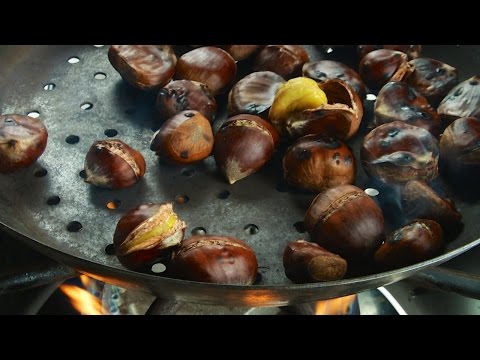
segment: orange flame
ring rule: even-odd
[[[73,306],[80,314],[85,315],[107,315],[108,313],[104,308],[100,300],[96,297],[86,290],[76,286],[64,284],[65,285],[60,286],[60,290],[69,298]],[[91,280],[85,275],[80,275],[80,279],[83,285],[87,287]]]
[[[347,314],[349,307],[356,299],[356,294],[348,296],[317,302],[315,308],[315,315],[343,315]]]

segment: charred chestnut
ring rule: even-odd
[[[156,102],[156,107],[162,121],[166,121],[175,115],[185,110],[196,110],[205,116],[212,124],[217,110],[217,102],[205,84],[194,81],[186,80],[177,80],[171,82],[159,91]]]
[[[435,221],[423,219],[419,219],[393,232],[375,253],[375,262],[384,269],[394,269],[407,266],[430,259],[440,254],[444,247],[443,234],[440,225]]]
[[[209,156],[213,148],[214,137],[209,120],[200,113],[193,110],[186,110],[178,114],[166,121],[158,131],[154,134],[149,148],[156,153],[159,157],[167,161],[180,164],[186,164],[202,160]]]
[[[173,77],[177,60],[176,56],[170,45],[112,45],[109,49],[108,56],[110,63],[129,84],[141,90],[150,90],[159,88],[165,86]]]
[[[213,235],[196,235],[182,242],[179,249],[174,252],[172,259],[172,272],[173,276],[183,279],[193,281],[224,284],[245,285],[250,285],[254,283],[256,279],[258,269],[258,265],[256,255],[252,249],[243,241],[232,237]]]
[[[249,114],[261,116],[268,112],[274,100],[275,95],[280,87],[286,81],[279,75],[269,71],[253,72],[237,82],[232,88],[228,97],[228,104],[227,108],[229,116],[240,114]]]
[[[380,245],[384,238],[384,218],[381,210],[375,202],[361,189],[352,185],[343,185],[328,189],[318,195],[312,202],[305,215],[304,223],[313,241],[328,250],[352,262],[369,262],[372,258],[375,251]]]
[[[0,115],[0,173],[9,173],[27,167],[36,161],[43,153],[47,145],[48,133],[46,128],[41,120],[27,116],[12,114]]]
[[[151,204],[141,205],[131,210],[122,217],[117,224],[114,235],[113,240],[116,255],[121,263],[126,267],[135,270],[143,270],[152,265],[154,261],[170,253],[173,247],[178,246],[183,239],[186,225],[173,210],[171,202],[161,204]]]
[[[261,45],[226,45],[222,46],[232,57],[234,59],[237,61],[241,61],[246,59],[255,54],[261,47]]]
[[[302,283],[339,280],[345,276],[347,269],[347,262],[341,257],[323,248],[315,243],[308,242],[304,240],[298,240],[288,243],[284,251],[283,260],[285,275],[292,281],[296,283]]]
[[[254,71],[271,71],[278,74],[287,80],[294,77],[301,76],[302,66],[309,61],[309,55],[301,45],[268,45],[262,49],[256,57],[253,66]]]
[[[406,123],[402,121],[396,121],[381,125],[373,130],[365,136],[360,151],[361,159],[363,167],[368,175],[377,178],[386,183],[402,183],[412,180],[424,180],[428,181],[434,179],[438,174],[438,164],[439,150],[437,140],[426,130]]]
[[[288,149],[285,154],[283,160],[283,171],[286,181],[293,186],[309,190],[313,192],[320,192],[332,187],[345,184],[351,184],[355,181],[356,169],[354,157],[349,147],[339,140],[318,135],[308,135],[301,138]]]
[[[395,121],[403,121],[409,124],[417,126],[427,130],[434,135],[438,136],[441,125],[441,121],[437,112],[431,107],[426,98],[419,94],[416,90],[405,83],[401,82],[389,82],[379,92],[374,106],[375,122],[376,126]]]
[[[85,181],[96,186],[114,189],[126,188],[132,186],[144,176],[146,169],[146,165],[145,160],[141,153],[119,140],[113,139],[109,140],[96,141],[90,148],[86,156],[84,168],[86,175]]]
[[[422,47],[421,45],[357,45],[357,51],[360,59],[362,59],[366,54],[375,50],[381,49],[385,49],[399,51],[407,54],[410,59],[415,59],[420,55]]]
[[[217,47],[207,46],[194,49],[186,53],[179,58],[177,65],[176,78],[181,79],[194,80],[206,84],[212,95],[215,96],[226,91],[235,79],[237,68],[235,61],[226,51]]]

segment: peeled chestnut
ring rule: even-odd
[[[217,102],[205,84],[194,81],[186,80],[177,80],[171,82],[159,91],[156,102],[156,107],[162,121],[166,121],[175,115],[185,110],[196,110],[205,116],[212,124],[217,110]]]
[[[260,45],[223,45],[222,47],[232,56],[234,60],[239,61],[245,60],[257,52],[262,46]]]
[[[308,242],[304,240],[298,240],[288,243],[284,251],[283,260],[285,275],[292,281],[296,283],[300,283],[341,280],[345,275],[347,270],[347,262],[341,257],[323,248],[315,243]]]
[[[374,129],[368,134],[364,138],[360,151],[361,159],[364,170],[370,176],[377,178],[386,183],[402,183],[412,180],[423,180],[428,181],[434,179],[438,174],[438,164],[439,150],[437,140],[426,130],[422,128],[408,124],[403,121],[394,121],[380,126]]]
[[[257,258],[255,252],[243,241],[232,237],[213,235],[197,235],[189,238],[181,243],[180,248],[173,253],[171,268],[171,273],[176,277],[187,280],[193,281],[224,284],[243,285],[250,285],[254,283],[256,279],[258,268]]]
[[[349,147],[339,140],[319,135],[308,135],[301,138],[286,150],[283,160],[283,171],[285,179],[291,185],[318,193],[332,187],[345,184],[351,184],[355,181],[356,169],[354,157]]]
[[[394,269],[407,266],[430,259],[440,254],[444,247],[443,234],[440,225],[435,221],[423,219],[419,219],[397,230],[391,234],[375,253],[375,262],[384,269]]]
[[[384,237],[384,218],[381,210],[375,202],[361,189],[352,185],[341,185],[326,190],[315,197],[307,211],[304,220],[305,226],[313,241],[328,250],[339,255],[350,262],[360,263],[372,260],[373,254],[383,241]]]
[[[156,260],[170,253],[173,247],[178,246],[183,239],[186,225],[173,210],[171,202],[161,204],[151,204],[141,205],[127,212],[117,223],[113,239],[116,255],[121,263],[127,268],[135,270],[146,270]]]
[[[413,67],[409,64],[407,54],[399,51],[384,49],[379,49],[368,53],[363,57],[359,65],[359,72],[363,80],[369,89],[374,92],[378,92],[388,81],[402,81],[407,75],[413,71]]]
[[[271,71],[278,74],[287,80],[294,77],[301,76],[302,66],[309,61],[309,55],[301,45],[268,45],[263,48],[256,57],[253,66],[254,71]]]
[[[150,90],[159,88],[165,86],[173,77],[177,60],[176,56],[170,45],[112,45],[109,49],[108,56],[110,63],[129,84],[141,90]]]
[[[420,55],[422,47],[421,45],[358,45],[357,47],[358,55],[361,60],[366,54],[375,50],[382,49],[386,49],[400,51],[407,54],[410,59],[415,59]]]
[[[226,91],[235,79],[237,68],[235,61],[228,52],[217,47],[209,46],[194,49],[186,53],[179,58],[175,75],[177,79],[184,79],[197,81],[206,84],[212,95],[215,96]]]
[[[340,79],[344,81],[358,94],[361,99],[364,99],[366,91],[365,86],[359,74],[348,66],[338,61],[326,60],[310,62],[303,65],[302,72],[303,76],[311,78],[318,82],[324,82],[330,79]]]
[[[209,120],[197,111],[191,110],[186,110],[178,114],[166,121],[158,131],[154,134],[149,148],[161,158],[167,161],[180,164],[186,164],[202,160],[209,156],[213,148],[214,138],[211,126]]]
[[[233,117],[227,120],[220,128],[215,136],[214,147],[214,155],[217,166],[231,185],[237,181],[244,178],[261,169],[270,159],[279,142],[279,137],[276,131],[271,124],[257,116],[246,114],[241,114]]]
[[[146,169],[146,165],[145,160],[141,153],[121,141],[116,139],[98,141],[94,142],[90,148],[86,156],[84,168],[86,175],[85,181],[93,185],[106,188],[115,189],[127,188],[133,185],[144,176]]]
[[[389,82],[379,92],[374,106],[375,122],[376,126],[395,121],[403,121],[409,124],[417,126],[425,129],[436,136],[440,133],[441,121],[437,111],[431,107],[427,99],[410,86],[403,82]]]
[[[240,114],[249,114],[261,116],[268,112],[274,100],[275,95],[280,87],[285,81],[281,76],[270,71],[253,72],[237,82],[232,88],[229,93],[227,110],[229,116]]]
[[[26,167],[34,163],[43,153],[47,145],[48,133],[46,128],[41,120],[27,116],[15,114],[0,115],[0,173],[9,173]]]

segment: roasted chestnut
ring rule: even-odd
[[[384,124],[374,129],[368,134],[364,138],[360,151],[361,159],[364,170],[370,176],[377,178],[386,183],[402,183],[412,180],[423,180],[428,181],[434,179],[438,174],[438,164],[439,150],[437,140],[426,130],[419,127],[408,124],[403,121],[395,121],[390,123]]]
[[[323,248],[315,243],[308,242],[304,240],[298,240],[288,243],[284,251],[283,262],[285,273],[288,279],[296,283],[303,283],[340,280],[345,276],[347,269],[347,262],[341,257]]]
[[[319,135],[308,135],[301,138],[286,150],[283,160],[283,171],[285,179],[291,185],[318,193],[332,187],[345,184],[351,184],[355,181],[356,169],[354,157],[349,147],[339,140]]]
[[[352,185],[341,185],[326,190],[315,197],[307,211],[304,220],[305,226],[313,241],[328,250],[352,262],[358,263],[371,261],[374,253],[384,239],[384,218],[381,210],[372,198],[359,188]]]
[[[424,128],[437,137],[440,131],[441,123],[439,115],[430,105],[425,97],[418,93],[415,89],[403,82],[389,82],[379,92],[374,106],[375,122],[376,126],[395,121],[403,121],[409,124]]]
[[[110,63],[129,84],[141,90],[149,90],[161,88],[167,84],[173,77],[177,60],[176,56],[170,45],[112,45],[109,49],[108,56]]]
[[[399,51],[384,49],[380,49],[367,53],[362,59],[359,65],[359,73],[368,88],[374,92],[378,92],[388,81],[401,81],[413,71],[413,67],[409,64],[407,54]]]
[[[234,60],[239,61],[245,60],[257,52],[262,46],[260,45],[224,45],[223,48],[231,55]]]
[[[442,230],[439,224],[433,220],[419,219],[393,232],[380,247],[376,252],[374,257],[377,264],[384,269],[394,269],[407,266],[430,259],[440,254],[444,247],[443,235]]]
[[[457,69],[449,65],[433,59],[427,58],[418,58],[410,61],[410,65],[413,65],[414,71],[407,77],[406,82],[413,87],[426,98],[432,106],[437,106],[440,102],[447,94],[458,82],[458,78]]]
[[[276,73],[288,80],[294,77],[301,76],[302,66],[309,61],[309,55],[301,45],[267,45],[258,54],[255,59],[253,66],[254,71],[271,71]]]
[[[359,74],[348,66],[338,61],[326,60],[310,62],[303,65],[302,72],[303,76],[311,78],[318,82],[324,82],[330,79],[340,79],[344,81],[358,94],[361,99],[365,98],[366,91],[365,86]]]
[[[246,114],[241,114],[233,117],[227,120],[220,128],[215,136],[214,147],[214,155],[217,166],[231,185],[237,181],[246,177],[262,168],[270,159],[279,142],[279,137],[275,129],[266,121],[257,116]]]
[[[158,131],[154,134],[149,148],[161,158],[167,161],[180,164],[186,164],[202,160],[209,156],[213,148],[214,138],[211,126],[209,120],[197,111],[191,110],[186,110],[178,114],[166,121]]]
[[[205,84],[194,81],[186,80],[177,80],[171,82],[159,91],[156,102],[156,107],[162,121],[166,121],[175,115],[185,110],[196,110],[205,116],[212,124],[217,110],[217,104],[215,99]]]
[[[240,114],[249,114],[262,116],[267,116],[276,94],[278,90],[285,81],[280,75],[269,71],[261,71],[252,73],[243,78],[234,85],[229,93],[227,110],[229,116]]]
[[[173,253],[171,267],[171,274],[175,277],[187,280],[212,283],[240,285],[250,285],[254,283],[256,279],[258,269],[258,265],[256,255],[250,246],[243,241],[232,237],[213,235],[197,235],[189,238],[181,243],[180,248]]]
[[[415,59],[420,55],[422,47],[421,45],[357,45],[357,51],[360,59],[362,59],[366,54],[375,50],[382,49],[386,49],[400,51],[406,53],[410,59]]]
[[[194,80],[206,84],[212,95],[215,96],[226,91],[235,79],[237,68],[235,61],[228,52],[217,47],[209,46],[194,49],[186,53],[179,58],[177,64],[176,78],[181,79]]]
[[[27,167],[36,161],[43,153],[47,145],[48,133],[46,128],[41,120],[36,118],[16,114],[0,115],[0,173],[9,173]]]
[[[480,76],[474,76],[459,84],[452,89],[450,91],[441,102],[437,110],[445,124],[447,126],[457,118],[468,117],[475,117],[480,118]]]
[[[171,202],[161,204],[149,204],[141,205],[127,212],[117,223],[113,239],[116,255],[121,263],[127,268],[135,270],[147,270],[150,265],[156,260],[170,253],[173,247],[178,246],[183,239],[186,225],[173,210]]]
[[[120,140],[114,139],[94,142],[90,148],[86,156],[84,168],[86,175],[85,181],[93,185],[113,189],[117,189],[126,188],[132,186],[144,176],[146,169],[146,165],[145,160],[141,153],[131,147]]]

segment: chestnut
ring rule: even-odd
[[[374,200],[358,187],[351,185],[341,185],[326,190],[317,195],[306,212],[304,221],[306,229],[310,235],[312,240],[328,250],[341,256],[349,262],[364,263],[371,261],[374,253],[384,239],[384,218],[381,210]]]
[[[216,114],[217,108],[217,102],[205,84],[194,81],[186,80],[175,80],[168,84],[159,91],[156,101],[156,107],[162,121],[166,121],[175,115],[185,110],[196,110],[205,116],[212,124]]]
[[[263,46],[259,45],[224,45],[223,48],[231,55],[234,60],[238,61],[242,61],[250,57],[256,53]]]
[[[345,184],[354,184],[356,172],[355,159],[349,147],[339,140],[321,135],[308,135],[301,138],[288,148],[283,158],[283,171],[285,179],[290,185],[318,193],[332,187]]]
[[[368,53],[363,57],[359,65],[359,73],[368,88],[374,92],[378,92],[388,81],[401,81],[413,71],[413,67],[409,64],[407,54],[399,51],[384,49],[379,49]]]
[[[375,50],[382,49],[386,49],[400,51],[407,54],[409,59],[413,59],[417,58],[420,54],[422,49],[422,45],[357,45],[357,51],[360,59],[362,59],[366,54]]]
[[[474,76],[452,88],[439,105],[437,110],[445,124],[446,127],[458,118],[467,117],[475,117],[480,118],[480,76]]]
[[[302,66],[309,61],[309,56],[305,49],[300,45],[267,45],[259,52],[255,59],[253,66],[253,71],[271,71],[277,73],[285,79],[292,79],[290,78],[301,76]]]
[[[115,139],[103,140],[94,142],[90,148],[86,156],[84,167],[86,175],[85,182],[90,183],[96,186],[113,189],[120,189],[132,186],[144,176],[146,169],[146,165],[145,160],[141,153],[120,140]]]
[[[404,183],[410,180],[423,180],[428,181],[434,179],[438,174],[438,165],[439,149],[437,140],[426,129],[411,125],[403,121],[395,121],[378,126],[366,135],[363,141],[360,151],[361,159],[364,170],[370,176],[378,179],[386,183]]]
[[[171,267],[172,276],[182,279],[193,281],[223,284],[242,285],[250,285],[254,283],[257,277],[258,265],[256,255],[250,246],[243,241],[232,237],[215,235],[197,235],[189,238],[181,243],[179,248],[173,253]]]
[[[431,107],[427,99],[410,86],[403,82],[389,82],[379,92],[374,106],[375,122],[375,126],[395,121],[403,121],[409,124],[417,126],[425,129],[437,137],[440,131],[441,121],[439,116],[435,109]]]
[[[112,45],[109,49],[108,56],[110,63],[119,73],[123,79],[131,85],[141,90],[149,90],[161,88],[167,84],[173,77],[177,60],[176,56],[170,45]]]
[[[376,252],[374,257],[375,261],[381,268],[390,270],[407,266],[430,259],[441,254],[444,247],[443,235],[442,230],[439,224],[433,220],[419,219],[393,232],[380,247]]]
[[[237,68],[235,61],[228,52],[217,47],[209,46],[194,49],[184,54],[178,59],[175,78],[180,79],[194,80],[206,84],[212,95],[216,96],[226,91],[235,79]]]
[[[365,86],[359,74],[348,66],[338,61],[326,60],[310,62],[303,65],[302,72],[303,76],[311,78],[318,82],[324,82],[329,79],[340,79],[344,81],[358,94],[361,99],[365,98],[366,91]]]
[[[36,118],[15,114],[8,114],[6,115],[0,115],[0,173],[9,173],[27,167],[35,162],[43,153],[47,145],[48,133],[46,128],[41,120]]]
[[[456,68],[442,62],[428,58],[418,58],[410,61],[410,65],[413,65],[414,71],[407,77],[406,82],[413,87],[420,93],[425,96],[431,105],[436,107],[452,88],[458,84],[458,73]]]
[[[209,120],[197,111],[191,110],[187,110],[179,113],[165,122],[161,127],[154,135],[149,148],[161,158],[172,163],[183,164],[187,164],[202,160],[209,156],[213,148],[214,138],[211,126]]]
[[[295,283],[302,283],[339,280],[345,276],[347,269],[347,262],[341,257],[323,248],[315,243],[308,242],[304,240],[297,240],[288,243],[284,251],[283,262],[285,273],[288,279]]]
[[[171,252],[172,248],[178,245],[183,239],[186,225],[173,210],[171,203],[163,203],[161,204],[147,204],[141,205],[127,212],[118,222],[116,226],[113,238],[115,253],[119,260],[125,267],[135,270],[147,270],[150,265],[155,261]]]
[[[285,81],[281,76],[270,71],[260,71],[251,73],[240,80],[233,86],[229,93],[227,110],[229,116],[240,114],[249,114],[263,116],[268,116],[268,112],[274,100],[276,94],[278,90]]]
[[[279,137],[276,131],[271,124],[256,115],[243,114],[229,118],[220,128],[215,136],[214,147],[214,155],[217,166],[229,182],[231,184],[261,169],[270,159],[279,142]]]

